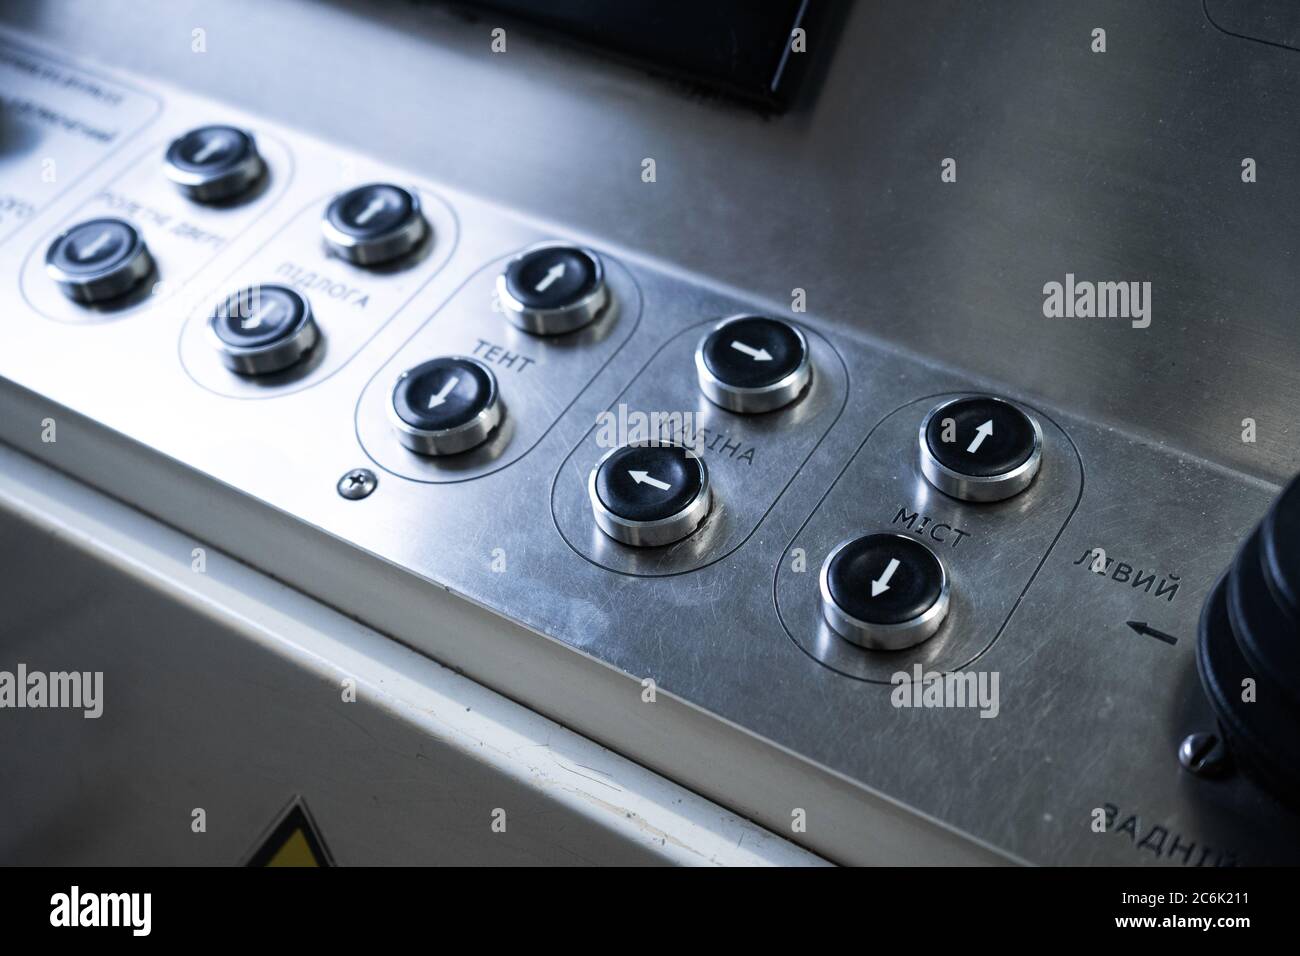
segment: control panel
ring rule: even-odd
[[[952,839],[1016,861],[1186,865],[1293,862],[1300,856],[1293,739],[1277,730],[1293,710],[1245,710],[1233,696],[1243,674],[1295,672],[1294,650],[1272,636],[1295,619],[1287,532],[1298,509],[1274,487],[826,323],[787,302],[769,302],[440,185],[430,169],[409,171],[145,80],[110,78],[0,36],[0,70],[37,145],[0,152],[0,297],[0,437],[440,659],[840,860],[870,858],[853,817],[904,812]],[[466,643],[445,595],[503,621],[501,645]],[[1223,728],[1237,763],[1202,759]],[[113,111],[112,137],[93,134],[97,103]],[[61,168],[57,190],[39,178],[43,155]],[[1239,543],[1269,514],[1226,578]],[[1134,475],[1160,476],[1134,497]]]

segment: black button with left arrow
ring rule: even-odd
[[[624,445],[606,454],[592,471],[589,480],[589,494],[597,525],[608,535],[625,544],[641,547],[664,545],[680,540],[694,532],[707,515],[711,502],[708,472],[703,460],[681,445],[641,443]]]

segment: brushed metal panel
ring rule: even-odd
[[[843,411],[847,389],[847,370],[831,345],[818,333],[807,332],[814,377],[801,399],[782,409],[759,415],[735,414],[713,405],[699,389],[693,355],[700,339],[735,305],[706,295],[682,296],[677,309],[710,318],[682,330],[650,356],[626,388],[558,468],[551,489],[552,515],[566,545],[590,561],[619,573],[650,576],[682,574],[722,560],[742,545],[753,533]],[[665,548],[636,549],[620,545],[594,525],[588,494],[588,477],[601,459],[612,447],[647,438],[674,440],[694,448],[707,466],[714,500],[709,515],[694,535]],[[639,432],[637,414],[644,415],[651,433]]]
[[[215,392],[237,398],[262,398],[305,389],[335,373],[357,353],[394,314],[411,301],[449,260],[458,240],[458,226],[453,211],[441,197],[426,189],[419,190],[422,208],[430,226],[430,237],[408,256],[384,267],[365,269],[330,253],[321,238],[320,225],[326,204],[348,184],[340,181],[338,188],[316,198],[299,210],[228,275],[216,282],[193,283],[182,308],[186,315],[179,346],[181,363],[198,384]],[[270,376],[252,379],[233,373],[223,365],[211,341],[208,320],[219,303],[242,289],[270,282],[290,286],[308,299],[324,340],[300,366]],[[152,172],[152,164],[145,163],[142,171]]]
[[[240,865],[292,794],[304,796],[338,865],[823,865],[826,861],[292,590],[214,549],[207,550],[203,574],[194,573],[189,540],[177,531],[6,448],[0,448],[0,535],[24,560],[0,578],[0,669],[101,671],[100,714],[89,721],[78,711],[7,710],[0,726],[0,773],[7,782],[0,819],[0,860],[6,865]],[[209,829],[196,835],[189,825],[194,807],[204,808]],[[504,832],[490,826],[497,807],[508,814]],[[339,692],[344,680],[353,681],[354,700]]]
[[[907,13],[901,5],[858,6],[819,101],[772,124],[711,104],[686,103],[621,71],[569,63],[525,42],[506,64],[472,58],[472,28],[448,25],[444,43],[420,37],[425,12],[383,6],[374,20],[328,4],[302,26],[323,50],[383,47],[392,70],[372,74],[367,96],[404,97],[397,84],[458,76],[466,96],[437,103],[438,120],[387,139],[361,93],[335,87],[359,68],[348,61],[310,92],[290,69],[291,103],[262,97],[302,169],[301,182],[207,270],[218,277],[331,184],[341,161],[363,178],[410,177],[394,160],[474,185],[514,211],[439,185],[462,226],[452,259],[336,374],[307,390],[244,403],[198,388],[176,359],[179,318],[145,306],[137,320],[76,326],[46,321],[13,301],[0,313],[3,439],[94,482],[422,649],[780,828],[796,806],[823,811],[800,840],[838,859],[869,860],[877,848],[862,822],[886,820],[921,846],[934,823],[958,853],[987,848],[1027,861],[1185,864],[1293,860],[1300,851],[1300,820],[1241,781],[1198,781],[1177,768],[1180,736],[1213,725],[1195,684],[1191,638],[1202,599],[1297,457],[1288,417],[1296,395],[1284,232],[1270,242],[1225,213],[1231,208],[1283,228],[1296,197],[1263,188],[1218,186],[1225,118],[1254,143],[1284,145],[1290,130],[1271,101],[1246,117],[1230,106],[1249,91],[1292,82],[1276,62],[1232,55],[1192,4],[1164,6],[1159,34],[1127,6],[1104,4],[1048,15],[1036,7],[971,3]],[[773,571],[876,424],[930,394],[989,390],[1039,407],[1076,449],[1083,475],[1045,470],[1035,525],[1078,503],[1053,547],[1025,589],[1019,530],[990,519],[989,568],[969,570],[962,589],[986,581],[988,607],[1011,608],[995,643],[990,614],[963,638],[987,649],[977,668],[1002,675],[1001,713],[988,721],[969,711],[894,709],[883,688],[836,673],[800,650],[778,618]],[[747,310],[786,311],[792,287],[809,291],[807,325],[845,363],[844,409],[740,547],[682,576],[617,575],[566,548],[550,502],[568,457],[655,354],[711,316]],[[357,400],[373,377],[469,279],[514,250],[521,229],[592,242],[622,263],[641,292],[642,321],[522,460],[468,481],[434,484],[385,475],[369,499],[345,502],[333,490],[339,474],[367,460],[355,430]],[[1151,328],[1042,318],[1041,285],[1070,271],[1088,278],[1152,278],[1156,308]],[[168,101],[159,136],[201,120],[268,122],[154,83]],[[1108,61],[1060,50],[1104,14],[1113,42]],[[503,617],[500,639],[478,643],[428,618]],[[915,453],[900,436],[861,460],[881,480]],[[286,0],[245,12],[249,31],[308,7]],[[384,146],[385,163],[291,130],[307,122],[342,144]],[[695,400],[678,365],[645,394]],[[871,517],[833,499],[818,534]],[[938,184],[937,155],[961,154],[961,189]],[[1097,546],[1118,562],[1105,577],[1074,563]],[[1173,647],[1132,633],[1135,618],[1181,638]],[[639,682],[648,676],[674,705],[645,709]],[[640,182],[639,159],[659,150],[660,181]],[[1217,64],[1229,81],[1187,74],[1187,59]],[[1092,811],[1116,805],[1115,830],[1092,832]],[[150,47],[153,62],[184,76],[177,53]],[[68,30],[21,4],[6,16]],[[24,249],[0,249],[0,269],[15,275]],[[1240,441],[1244,416],[1259,417],[1260,441]],[[1133,572],[1157,573],[1165,589],[1134,587]],[[247,77],[230,76],[232,97],[252,99]],[[61,423],[58,443],[40,441],[46,417]],[[1154,827],[1180,844],[1154,849]],[[49,221],[81,201],[75,188]],[[572,138],[580,128],[618,134]],[[581,518],[557,508],[561,527]]]
[[[117,151],[157,116],[162,104],[151,94],[42,51],[38,53],[13,38],[0,39],[0,176],[6,184],[6,192],[0,195],[0,243],[4,242],[43,209]],[[57,152],[60,162],[52,161]]]
[[[1044,432],[1044,463],[1030,488],[1008,501],[981,505],[964,503],[939,492],[921,475],[917,445],[918,426],[932,407],[952,395],[933,395],[908,403],[871,428],[863,444],[789,544],[776,571],[776,603],[783,627],[803,650],[841,674],[886,685],[897,672],[911,672],[918,663],[927,671],[964,669],[974,665],[1001,633],[1080,501],[1083,490],[1082,465],[1066,434],[1053,422],[1031,408]],[[948,617],[938,633],[913,649],[889,653],[867,652],[838,637],[824,622],[818,603],[817,574],[827,554],[844,539],[881,530],[916,534],[939,555],[951,579],[952,595]],[[804,558],[795,565],[795,548]]]
[[[528,453],[540,441],[634,332],[641,319],[641,293],[630,273],[612,257],[602,256],[611,303],[591,325],[562,336],[533,336],[516,329],[504,316],[495,297],[495,284],[509,258],[499,258],[478,269],[372,377],[359,398],[356,413],[358,439],[372,461],[388,472],[416,481],[439,482],[468,480],[506,467]],[[433,458],[412,453],[398,442],[389,421],[394,384],[401,373],[431,358],[461,354],[485,361],[497,376],[505,417],[496,434],[481,447],[459,455]],[[520,250],[543,238],[531,229],[515,228],[516,243]]]
[[[514,30],[505,56],[490,53],[490,22],[468,23],[433,4],[391,0],[181,0],[13,0],[0,15],[66,46],[208,94],[364,152],[380,147],[388,161],[731,285],[760,300],[785,304],[793,287],[808,289],[810,308],[853,336],[875,335],[1033,397],[1277,482],[1300,470],[1300,452],[1290,410],[1300,404],[1300,342],[1292,327],[1300,280],[1293,237],[1300,222],[1300,158],[1292,112],[1300,87],[1294,51],[1227,35],[1207,21],[1201,0],[1149,4],[1096,0],[1059,6],[1028,0],[852,3],[837,37],[809,42],[834,46],[815,98],[776,120],[707,99]],[[1143,331],[1113,321],[1044,319],[1042,286],[1070,272],[1091,280],[1151,280],[1155,321]],[[213,41],[206,59],[191,52],[188,37],[199,26]],[[1245,416],[1261,424],[1255,445],[1238,440]],[[1261,163],[1256,184],[1240,181],[1244,156]],[[940,182],[940,161],[958,159],[958,182]],[[1091,30],[1108,30],[1108,53],[1091,53]],[[642,183],[640,162],[657,158],[658,182]],[[235,50],[240,69],[223,69],[218,58]]]
[[[27,305],[47,318],[72,324],[118,321],[137,314],[146,306],[166,306],[183,312],[196,295],[199,273],[224,249],[250,227],[281,197],[293,178],[293,162],[288,148],[268,131],[257,137],[269,173],[244,201],[229,205],[202,205],[186,200],[176,189],[160,189],[156,170],[170,140],[153,143],[145,150],[132,149],[129,163],[39,237],[33,237],[19,277],[19,291]],[[51,284],[45,270],[45,251],[57,235],[79,222],[100,217],[124,218],[138,225],[156,265],[137,290],[112,303],[89,308],[69,300]]]

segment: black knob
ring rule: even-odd
[[[1214,587],[1201,616],[1197,659],[1201,680],[1235,760],[1246,773],[1290,803],[1300,805],[1300,602],[1300,480],[1298,476],[1284,491],[1240,549],[1230,566]]]
[[[697,347],[695,358],[700,388],[709,400],[726,409],[741,413],[760,413],[774,410],[792,403],[809,384],[811,373],[807,342],[803,334],[792,324],[776,319],[758,316],[736,316],[722,321],[706,334]]]
[[[907,535],[880,531],[840,543],[825,559],[819,579],[823,616],[836,633],[854,644],[874,650],[899,650],[917,645],[937,633],[948,611],[950,583],[941,560],[924,544]]]
[[[164,172],[184,194],[199,202],[215,202],[233,199],[251,190],[265,173],[265,165],[251,134],[233,127],[213,125],[193,129],[171,143],[164,157]]]
[[[609,302],[601,258],[588,249],[557,242],[545,242],[526,249],[509,262],[497,282],[499,299],[510,322],[523,331],[538,335],[559,335],[574,331],[594,321]]]
[[[489,368],[477,359],[460,356],[450,356],[432,359],[402,373],[395,384],[390,409],[390,420],[401,443],[414,452],[430,456],[455,455],[483,445],[502,422],[503,412],[496,378]]]
[[[265,375],[284,370],[297,363],[319,343],[321,337],[308,300],[290,287],[276,285],[258,285],[241,290],[227,297],[216,309],[209,319],[209,329],[222,362],[232,371],[246,375]]]
[[[616,540],[635,547],[656,547],[680,541],[695,532],[709,512],[712,502],[708,471],[703,460],[682,445],[641,443],[622,446],[607,453],[589,475],[589,495],[597,527]]]
[[[337,196],[327,207],[322,224],[323,234],[330,248],[345,259],[362,266],[373,266],[389,262],[408,254],[422,242],[429,230],[416,193],[396,185],[385,183],[373,183],[358,187]]]
[[[56,238],[47,249],[46,270],[70,299],[87,304],[109,301],[134,289],[154,270],[153,261],[143,238],[137,229],[128,221],[114,218],[98,218],[76,224]]]
[[[1013,403],[993,396],[974,395],[944,401],[930,411],[921,425],[919,436],[921,468],[928,481],[945,494],[968,502],[993,502],[1005,500],[1025,490],[1033,481],[1041,466],[1043,439],[1039,423]]]

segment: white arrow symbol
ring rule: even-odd
[[[661,490],[670,490],[671,485],[650,476],[647,472],[643,471],[629,470],[629,474],[637,484],[645,483]]]
[[[276,310],[278,306],[271,304],[258,309],[254,314],[240,322],[241,329],[246,330],[250,330],[258,328],[262,325],[264,320],[268,315]]]
[[[768,361],[772,360],[772,356],[764,349],[755,349],[744,343],[733,340],[730,344],[732,348],[746,354],[756,361]]]
[[[226,139],[219,137],[214,137],[207,140],[202,147],[193,157],[194,162],[201,164],[206,162],[210,157],[224,151],[226,146]]]
[[[445,402],[447,397],[458,382],[458,376],[454,376],[445,382],[440,391],[430,397],[427,408],[431,409],[439,406]]]
[[[111,231],[105,230],[98,235],[94,241],[81,249],[79,257],[82,261],[94,258],[103,247],[112,239]]]
[[[564,276],[566,269],[566,263],[560,262],[550,268],[542,280],[534,286],[536,292],[544,292],[556,281]]]
[[[889,582],[901,563],[896,559],[890,559],[886,568],[879,578],[872,581],[871,588],[871,596],[875,597],[889,589]]]
[[[358,225],[366,225],[371,219],[385,208],[386,204],[384,198],[380,196],[373,196],[366,208],[357,216],[356,221]]]
[[[966,450],[969,453],[975,453],[986,438],[992,434],[993,430],[993,424],[991,419],[978,426],[974,439],[968,446]]]

